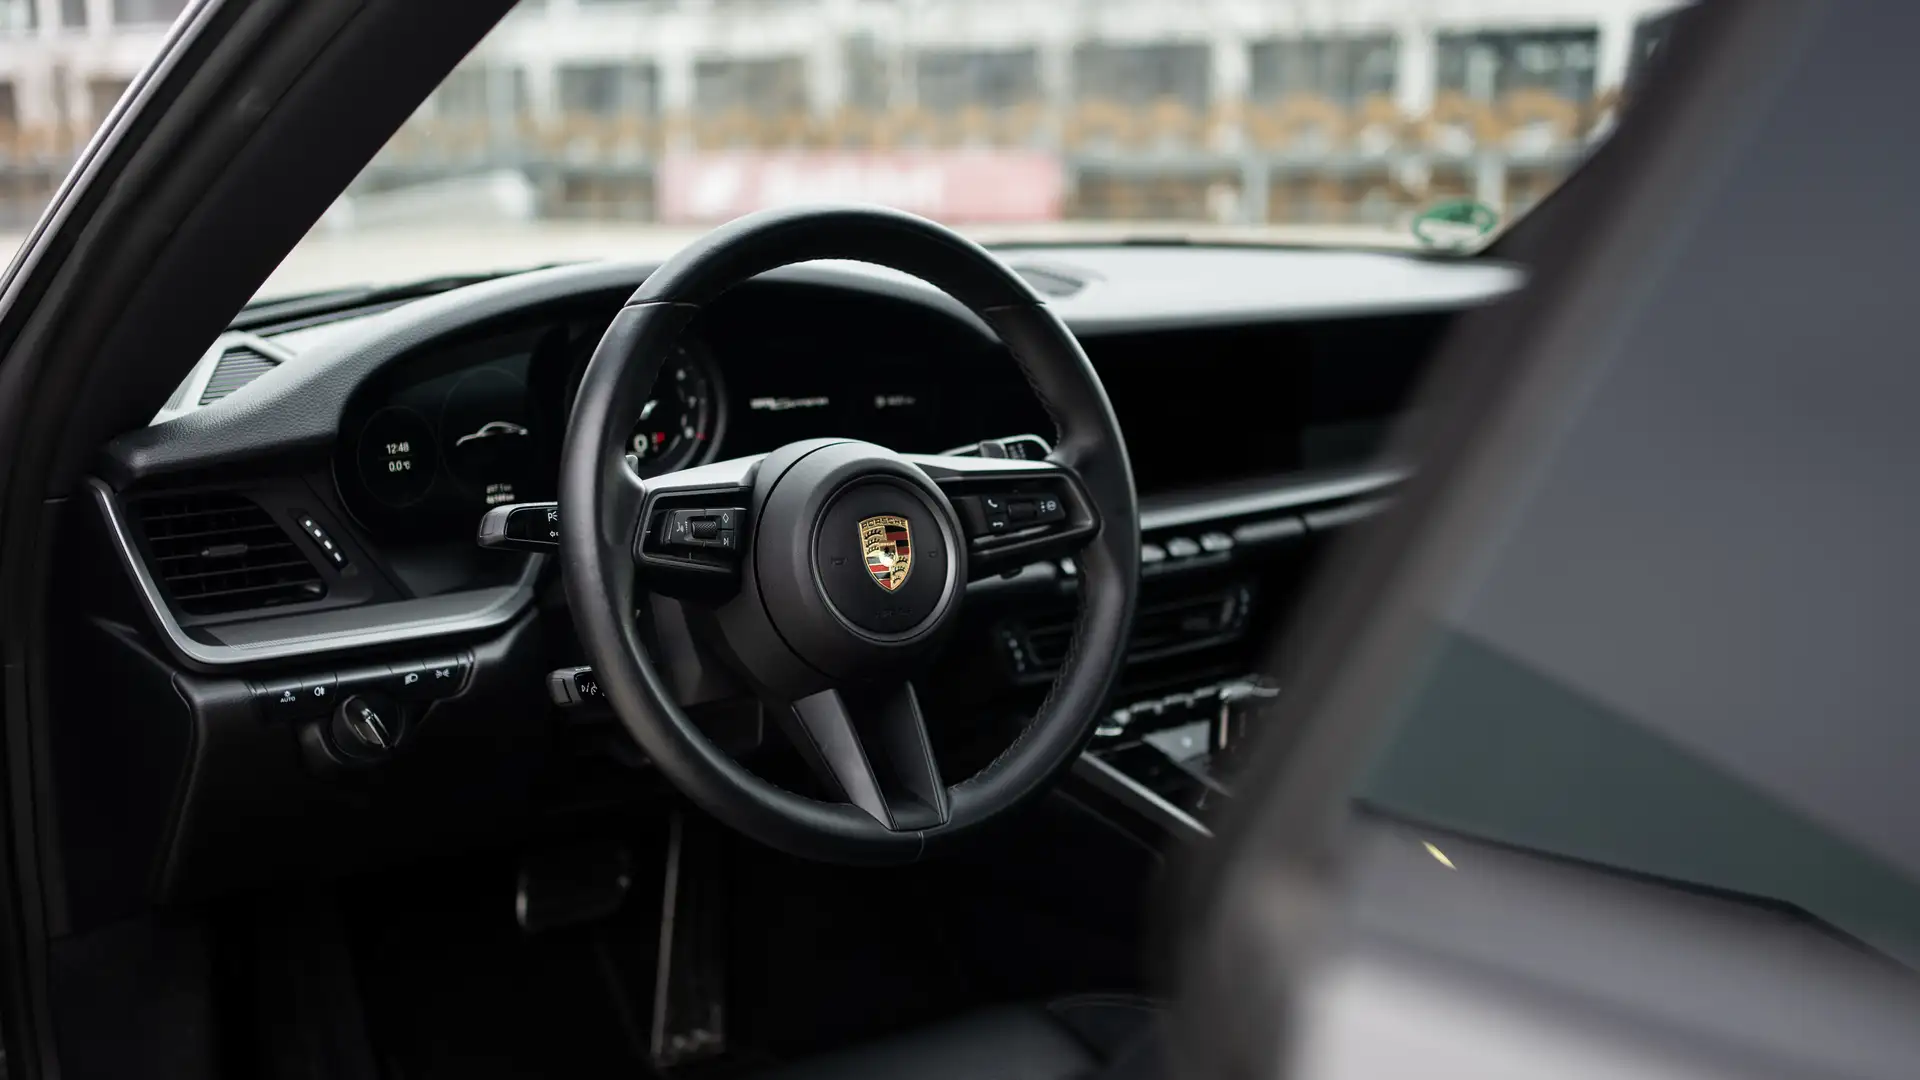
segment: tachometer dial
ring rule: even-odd
[[[700,461],[711,449],[718,406],[715,393],[715,381],[699,354],[684,345],[678,346],[657,379],[651,396],[643,405],[627,446],[642,477],[663,474]]]

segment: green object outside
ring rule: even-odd
[[[1444,250],[1460,250],[1470,247],[1493,231],[1499,223],[1499,214],[1493,208],[1471,199],[1456,199],[1437,204],[1416,215],[1412,223],[1412,232],[1425,247]]]

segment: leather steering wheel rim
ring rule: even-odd
[[[1139,512],[1125,443],[1101,382],[1073,335],[1023,281],[994,256],[945,227],[909,214],[878,207],[779,209],[750,215],[713,230],[655,270],[614,318],[587,366],[573,407],[562,453],[559,499],[561,568],[575,626],[604,694],[640,747],[670,783],[713,816],[765,844],[805,858],[848,863],[889,863],[916,860],[933,841],[967,832],[1039,795],[1078,754],[1119,674],[1139,587]],[[778,787],[740,764],[711,741],[676,702],[644,642],[632,599],[645,580],[637,564],[634,507],[647,488],[623,462],[622,445],[669,348],[692,316],[732,286],[784,265],[823,259],[856,260],[911,274],[944,291],[985,321],[1007,346],[1058,430],[1051,462],[1082,486],[1098,529],[1077,553],[1080,609],[1061,670],[1034,718],[997,759],[972,777],[945,788],[945,820],[926,828],[893,828],[850,803],[825,802]]]

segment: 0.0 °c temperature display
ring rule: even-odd
[[[360,477],[368,493],[380,503],[393,508],[409,506],[425,498],[433,486],[437,459],[433,429],[419,413],[404,406],[389,406],[378,411],[366,422],[358,443],[357,454]]]

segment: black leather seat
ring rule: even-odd
[[[845,1050],[793,1063],[756,1076],[756,1080],[1083,1080],[1147,1080],[1158,1077],[1158,1008],[1148,999],[1117,995],[1083,995],[1040,1004],[996,1007]]]

